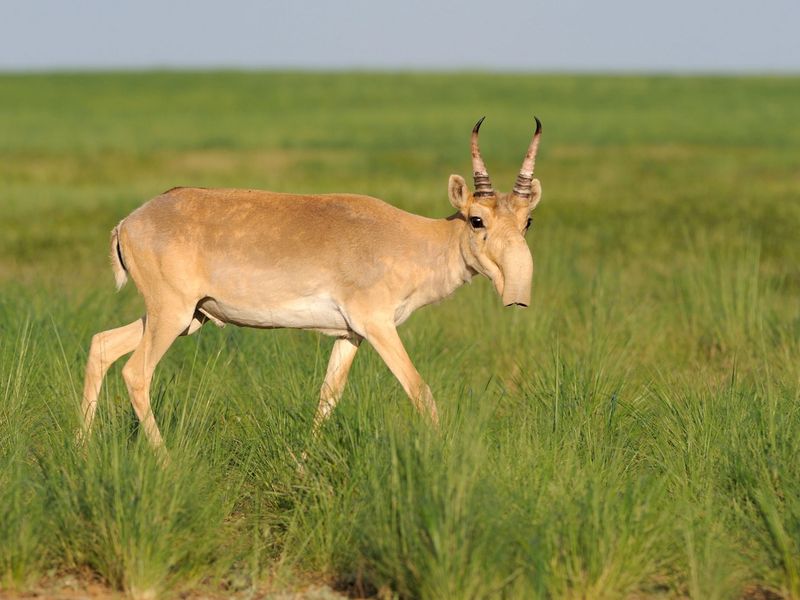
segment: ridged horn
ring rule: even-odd
[[[532,194],[532,188],[531,184],[533,176],[536,155],[542,130],[542,124],[538,118],[534,116],[536,124],[536,129],[517,178],[513,190],[514,195],[523,198],[530,198]]]
[[[480,153],[478,138],[480,127],[485,118],[484,115],[475,125],[472,131],[471,142],[471,146],[474,186],[473,196],[477,197],[486,196],[492,196],[495,194],[486,168]]]

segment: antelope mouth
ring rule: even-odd
[[[519,302],[512,302],[510,303],[505,305],[506,308],[514,307],[516,306],[522,308],[527,308],[528,304],[527,303]]]

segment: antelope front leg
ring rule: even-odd
[[[366,328],[366,338],[378,353],[401,384],[417,410],[422,414],[429,416],[434,425],[438,427],[439,421],[436,405],[430,389],[412,363],[405,349],[393,323],[373,324]]]
[[[320,393],[320,400],[314,420],[313,433],[316,434],[322,424],[329,416],[340,399],[344,390],[350,368],[362,339],[359,335],[349,338],[340,338],[335,341],[328,365],[326,375]]]

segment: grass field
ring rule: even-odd
[[[371,74],[147,73],[0,77],[0,596],[40,588],[68,576],[140,597],[239,593],[242,598],[324,582],[346,593],[414,598],[800,598],[800,78],[715,78]],[[469,176],[469,131],[483,114],[482,150],[496,187],[510,189],[532,132],[534,113],[545,123],[537,170],[545,191],[529,237],[536,265],[531,309],[505,310],[487,280],[476,281],[445,302],[419,311],[399,333],[438,401],[443,426],[437,434],[417,417],[399,385],[370,347],[358,354],[343,401],[317,441],[309,432],[332,340],[307,332],[207,328],[177,341],[158,368],[153,386],[154,409],[172,457],[163,469],[139,430],[116,364],[105,381],[94,438],[83,450],[73,442],[90,335],[139,317],[142,304],[131,284],[116,295],[107,257],[109,229],[141,202],[175,185],[236,186],[300,192],[345,191],[367,193],[428,217],[451,214],[445,186],[450,172]],[[310,456],[303,475],[294,458],[306,449]]]

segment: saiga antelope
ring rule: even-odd
[[[489,277],[505,305],[529,305],[533,262],[524,236],[530,225],[530,214],[542,197],[540,182],[532,176],[541,133],[539,120],[511,194],[495,192],[479,150],[478,137],[482,118],[473,129],[471,139],[474,192],[460,175],[450,175],[447,194],[457,213],[445,219],[431,219],[411,214],[371,197],[345,194],[295,195],[252,190],[175,188],[142,205],[117,225],[111,233],[111,260],[118,290],[131,275],[146,305],[146,314],[130,324],[93,335],[89,353],[82,406],[84,437],[90,432],[102,381],[111,364],[126,353],[134,352],[122,371],[134,410],[154,448],[164,444],[150,407],[149,387],[155,367],[177,336],[194,334],[206,321],[261,328],[295,328],[315,330],[336,337],[322,388],[314,422],[315,431],[330,414],[342,394],[351,365],[361,341],[365,338],[384,360],[418,410],[438,424],[437,410],[430,390],[411,361],[395,329],[418,308],[443,299],[477,274]]]

